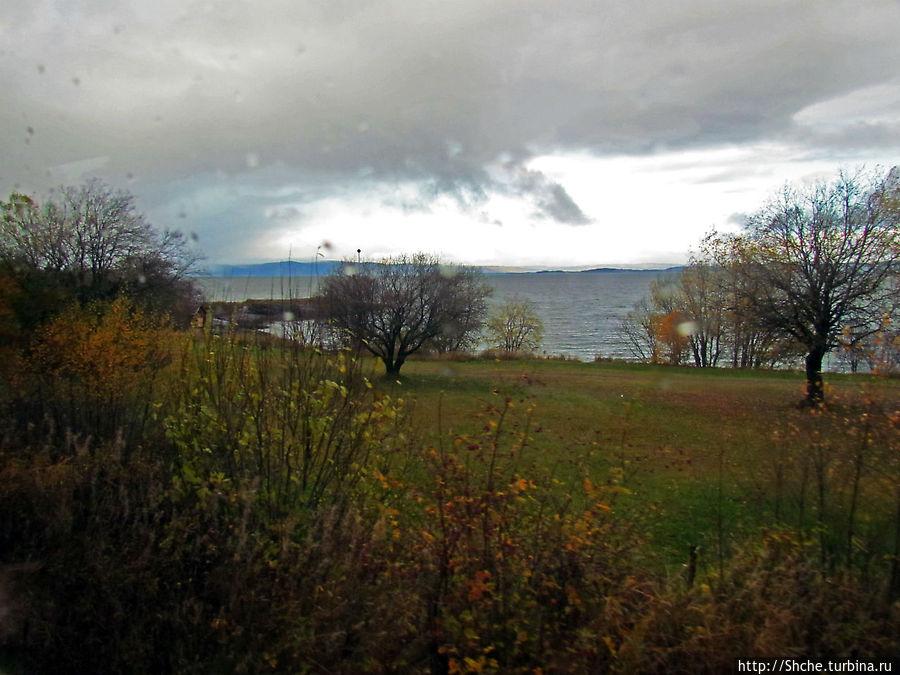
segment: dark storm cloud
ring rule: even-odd
[[[552,0],[438,2],[431,0],[220,2],[21,1],[8,3],[0,22],[0,82],[9,102],[0,113],[0,131],[6,154],[0,188],[39,189],[90,171],[120,183],[129,177],[138,194],[175,193],[211,176],[224,185],[253,184],[260,169],[274,166],[282,183],[353,186],[410,182],[421,191],[407,206],[423,209],[444,194],[476,212],[489,194],[527,196],[539,216],[575,225],[590,221],[563,185],[525,168],[529,159],[540,152],[636,153],[773,139],[831,146],[897,143],[897,126],[862,123],[833,131],[799,125],[792,116],[810,105],[898,78],[900,6],[897,2],[706,0],[700,2]],[[507,167],[498,174],[490,168],[500,161]]]
[[[578,225],[588,224],[590,221],[562,186],[558,184],[551,184],[546,196],[539,201],[541,211],[557,221],[563,223]]]
[[[511,173],[514,179],[510,181],[510,191],[525,196],[532,196],[534,203],[536,216],[540,218],[549,218],[561,223],[576,225],[586,225],[590,221],[568,193],[563,186],[550,180],[541,172],[525,169],[515,162],[510,162],[506,167]]]

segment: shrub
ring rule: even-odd
[[[109,440],[119,435],[130,444],[137,441],[145,431],[163,370],[171,359],[175,336],[166,319],[143,312],[123,295],[111,303],[97,301],[86,308],[70,307],[38,331],[24,366],[27,372],[18,375],[21,386],[16,393],[19,419],[32,423],[33,433],[21,428],[33,440],[42,441],[45,435],[89,437]]]
[[[689,590],[674,588],[653,602],[619,649],[617,667],[625,672],[694,673],[731,672],[737,657],[855,660],[892,658],[900,647],[900,616],[885,603],[881,594],[860,576],[845,570],[830,574],[818,561],[814,544],[785,531],[770,531],[748,541],[732,558],[723,576]]]

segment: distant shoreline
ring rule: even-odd
[[[328,275],[345,263],[338,261],[328,260],[316,262],[285,261],[244,265],[212,265],[203,273],[194,276],[200,277],[308,277]],[[655,267],[614,267],[606,266],[583,269],[537,269],[530,267],[505,267],[483,266],[479,267],[485,275],[574,274],[646,273],[662,273],[673,272],[683,269],[684,265],[670,265]]]

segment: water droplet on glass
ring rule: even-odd
[[[686,337],[692,335],[696,333],[698,328],[696,322],[692,321],[687,321],[680,323],[677,327],[677,331],[681,336]]]
[[[248,169],[254,169],[258,167],[260,162],[260,157],[258,153],[252,152],[248,152],[245,158],[245,162]]]

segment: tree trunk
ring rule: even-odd
[[[405,359],[399,357],[393,358],[395,359],[385,358],[382,359],[385,365],[386,371],[386,375],[398,375],[402,365],[405,361]]]
[[[806,358],[806,377],[807,381],[806,396],[806,402],[811,405],[816,405],[824,402],[824,391],[822,375],[822,364],[826,351],[825,347],[817,345],[811,348]]]

